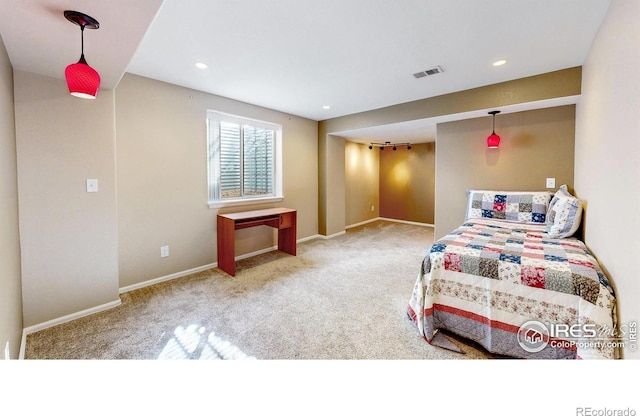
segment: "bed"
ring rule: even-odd
[[[615,334],[616,324],[616,300],[614,290],[595,259],[583,242],[573,236],[579,226],[583,202],[571,195],[564,184],[555,194],[544,192],[512,192],[477,190],[468,190],[466,219],[461,226],[434,243],[426,253],[407,308],[408,315],[424,339],[431,344],[445,347],[454,345],[444,334],[449,332],[478,343],[491,353],[518,358],[557,359],[618,359]]]

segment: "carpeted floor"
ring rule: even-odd
[[[276,251],[238,261],[236,278],[231,278],[217,268],[122,294],[122,306],[28,335],[25,350],[25,359],[312,359],[468,359],[491,358],[490,354],[471,343],[450,337],[463,353],[458,353],[429,345],[420,336],[406,314],[406,308],[423,257],[433,240],[433,229],[426,227],[386,221],[379,221],[351,229],[344,235],[330,239],[317,239],[298,244],[296,257]]]

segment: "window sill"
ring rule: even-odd
[[[270,197],[253,198],[237,199],[232,199],[221,201],[209,201],[208,205],[210,209],[211,208],[220,208],[237,206],[241,206],[261,204],[282,202],[284,198],[283,196],[272,196]]]

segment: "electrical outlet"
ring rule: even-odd
[[[87,179],[86,182],[86,192],[98,192],[98,180],[96,179]]]
[[[555,188],[555,178],[546,178],[546,188]]]
[[[169,246],[162,246],[160,249],[160,254],[161,258],[164,258],[169,256]]]
[[[373,212],[375,210],[374,205],[371,205],[371,211]]]

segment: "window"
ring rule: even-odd
[[[208,111],[207,118],[208,140],[208,168],[209,204],[211,208],[257,203],[278,202],[282,200],[281,150],[282,129],[280,125],[212,111]]]

